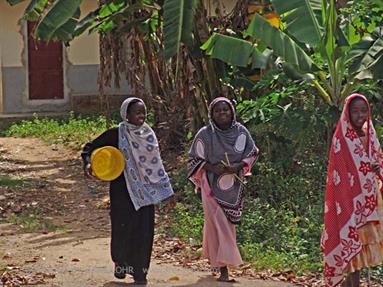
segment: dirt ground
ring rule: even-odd
[[[84,179],[79,154],[57,145],[48,145],[39,140],[30,138],[0,138],[0,175],[23,180],[23,185],[7,186],[0,186],[0,271],[1,277],[0,286],[16,286],[27,283],[37,286],[102,286],[107,287],[132,286],[130,278],[120,280],[113,278],[113,266],[109,252],[109,235],[110,227],[107,202],[107,188],[105,184]],[[156,234],[152,263],[149,273],[149,286],[246,286],[273,287],[292,286],[283,282],[254,279],[240,275],[247,273],[243,270],[235,272],[237,283],[218,283],[208,269],[207,262],[199,258],[197,264],[191,260],[183,261],[173,254],[188,248],[181,242],[164,238],[161,234]],[[22,223],[16,224],[10,223],[5,219],[14,214],[19,218],[28,212],[35,217],[51,223],[40,230],[32,232],[20,227]]]

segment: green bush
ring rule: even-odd
[[[237,240],[241,248],[243,259],[250,261],[260,270],[263,263],[265,267],[277,270],[284,269],[292,269],[295,271],[311,271],[316,270],[320,264],[320,260],[319,239],[321,231],[321,225],[306,218],[299,217],[286,207],[282,206],[275,208],[266,202],[259,200],[247,199],[241,223],[238,227]],[[268,257],[271,262],[266,262]],[[316,218],[317,222],[321,218]]]
[[[20,123],[12,125],[6,130],[5,135],[7,136],[34,137],[40,138],[50,143],[71,144],[78,148],[89,141],[106,129],[106,122],[104,116],[88,117],[83,118],[80,116],[75,116],[72,112],[68,117],[56,118],[40,118],[36,115],[32,120],[25,120]]]
[[[173,237],[177,237],[184,241],[192,244],[193,245],[201,245],[202,241],[203,217],[203,213],[202,206],[200,202],[196,201],[194,206],[187,205],[182,203],[177,203],[175,208],[171,212],[172,221],[169,227],[168,234]]]
[[[27,184],[27,182],[21,179],[12,178],[7,176],[0,176],[0,186],[12,186],[16,187],[21,186],[26,186]]]
[[[91,141],[98,135],[106,130],[106,120],[104,116],[99,114],[85,116],[77,115],[77,116],[72,112],[67,116],[52,118],[40,118],[36,114],[32,120],[24,120],[21,122],[12,125],[4,132],[5,136],[32,137],[40,138],[49,143],[69,145],[77,149],[87,142]],[[116,126],[121,120],[119,112],[112,112],[111,126]],[[152,113],[148,113],[147,123],[151,124],[153,120],[153,116]]]
[[[52,222],[51,218],[44,216],[41,208],[32,207],[28,207],[28,208],[17,214],[11,214],[6,217],[6,221],[18,225],[25,230],[30,232],[43,231],[47,232],[50,231],[64,231],[65,228],[57,225]]]
[[[187,172],[186,168],[181,168],[178,172],[171,177],[172,185],[178,200],[176,207],[172,210],[170,215],[172,220],[168,230],[168,235],[178,237],[186,242],[191,242],[197,245],[201,244],[202,240],[203,214],[202,203],[200,197],[200,193],[196,194],[194,191],[194,186],[187,177]]]

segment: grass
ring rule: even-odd
[[[100,114],[86,116],[76,115],[72,112],[68,116],[64,116],[53,118],[40,118],[36,114],[32,120],[24,120],[19,123],[14,124],[1,133],[5,136],[26,137],[34,137],[39,138],[51,144],[61,144],[68,145],[77,150],[100,134],[106,130],[106,120],[104,116]],[[112,113],[111,125],[116,126],[121,120],[119,113],[116,111]],[[153,117],[152,113],[148,113],[147,122],[150,126],[153,121]]]
[[[202,239],[203,215],[202,208],[199,204],[193,211],[186,205],[182,203],[177,203],[176,206],[171,213],[172,221],[170,225],[168,230],[168,234],[173,237],[177,237],[184,241],[193,245],[202,245]]]
[[[76,116],[72,113],[69,114],[71,115],[57,118],[40,118],[36,115],[32,120],[25,120],[19,123],[11,125],[4,133],[5,136],[28,137],[34,137],[39,138],[49,143],[69,145],[76,149],[80,148],[85,143],[89,141],[106,129],[106,121],[104,117],[100,115],[84,117],[80,116]]]
[[[23,180],[19,179],[15,179],[8,177],[4,176],[0,176],[0,186],[8,186],[12,187],[23,186],[27,183]]]
[[[372,279],[378,282],[383,286],[383,275],[382,277],[383,271],[383,265],[379,265],[381,266],[378,266],[371,268],[371,279]],[[362,277],[364,275],[365,279],[368,275],[363,273],[364,273],[368,272],[365,270],[362,272]]]
[[[260,271],[268,269],[275,271],[294,271],[298,276],[306,272],[316,272],[321,270],[322,266],[321,262],[313,262],[313,258],[304,255],[296,256],[288,252],[281,251],[277,250],[270,244],[267,246],[261,243],[252,242],[252,243],[239,244],[240,252],[244,260],[250,262],[252,266],[255,270]]]
[[[15,224],[19,226],[25,230],[29,232],[48,232],[55,231],[64,230],[64,228],[54,224],[51,219],[43,216],[42,214],[42,210],[37,208],[29,208],[17,214],[12,214],[8,215],[5,219],[7,222]]]

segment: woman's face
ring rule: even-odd
[[[212,115],[213,120],[219,128],[224,129],[226,129],[230,127],[232,122],[233,116],[232,111],[228,103],[222,101],[213,106]]]
[[[128,107],[127,114],[127,118],[128,122],[132,124],[137,126],[141,126],[145,121],[146,117],[145,107],[143,103],[139,101],[133,103]]]
[[[350,113],[350,120],[353,127],[357,129],[361,129],[366,121],[367,121],[369,112],[367,104],[364,100],[360,99],[355,99],[350,105],[349,111]]]

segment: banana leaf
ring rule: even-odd
[[[354,45],[350,51],[349,56],[350,60],[350,67],[349,69],[351,74],[355,74],[357,79],[383,79],[383,34],[380,30],[380,28],[376,28],[372,34],[363,38],[360,42]]]
[[[192,36],[193,24],[194,12],[196,7],[197,1],[195,0],[166,0],[163,7],[164,13],[164,24],[163,28],[164,36],[165,57],[168,59],[172,57],[178,53],[181,42],[185,43],[187,46],[191,46],[193,42]]]
[[[315,71],[320,70],[313,61],[305,52],[295,41],[282,31],[278,29],[273,26],[265,19],[261,15],[256,14],[249,26],[244,36],[250,36],[259,39],[275,52],[273,53],[280,57],[285,61],[289,63],[295,67],[298,71],[302,73],[306,73]]]
[[[68,41],[74,37],[72,37],[76,24],[77,24],[77,20],[80,15],[79,7],[81,3],[81,0],[73,0],[69,1],[65,0],[56,0],[43,17],[39,23],[37,27],[34,35],[37,39],[44,40],[48,41],[56,37],[62,40]]]
[[[48,0],[32,0],[28,5],[26,9],[25,10],[23,18],[29,21],[37,21],[39,18],[45,7],[48,3]]]
[[[268,49],[264,54],[259,52],[254,44],[248,41],[230,36],[214,33],[204,44],[201,49],[205,50],[207,55],[225,62],[232,65],[242,67],[247,67],[252,60],[252,68],[265,68],[270,55],[270,51]]]
[[[282,20],[287,24],[285,29],[299,41],[313,46],[319,43],[323,32],[323,28],[320,24],[322,23],[321,15],[322,5],[322,0],[272,0],[273,6],[278,14],[282,16]]]

